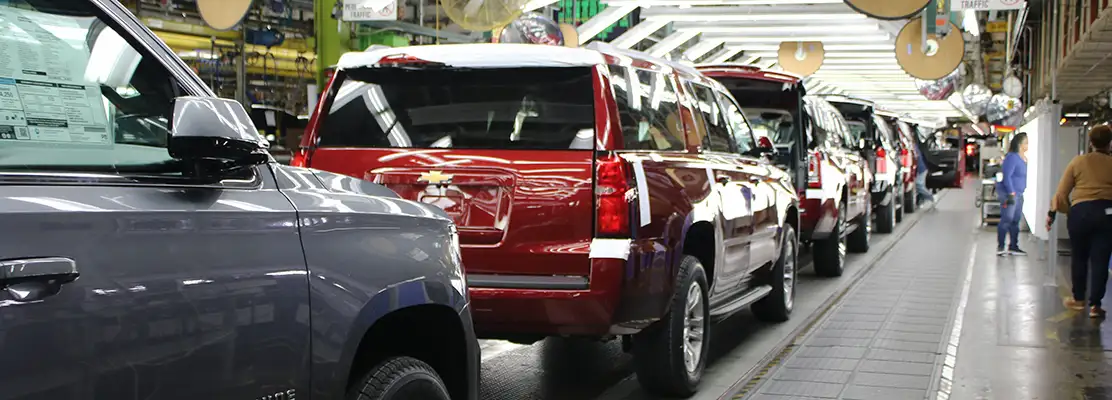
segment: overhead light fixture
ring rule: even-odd
[[[774,44],[778,47],[781,42],[823,42],[825,47],[825,43],[850,43],[873,42],[886,42],[891,40],[890,36],[886,34],[862,35],[838,36],[771,36],[767,37],[751,36],[738,36],[726,34],[704,34],[703,38],[711,38],[734,44],[761,43]]]
[[[888,65],[882,64],[880,65],[823,65],[821,69],[832,70],[875,70],[902,71],[901,67],[898,65]]]
[[[869,33],[881,32],[879,26],[875,24],[854,24],[852,25],[795,25],[773,26],[723,26],[719,25],[703,26],[678,26],[676,30],[697,30],[704,33],[729,33],[741,35],[751,35],[756,36],[775,35],[822,34],[836,32],[843,35],[856,32]]]
[[[894,57],[890,59],[878,58],[829,58],[824,60],[824,65],[837,64],[860,64],[883,65],[892,65],[897,66],[899,65]]]
[[[865,15],[857,13],[817,13],[813,14],[801,13],[777,14],[730,14],[692,13],[688,14],[682,13],[661,13],[643,17],[647,20],[660,19],[676,22],[718,22],[741,21],[843,21],[849,19],[855,19],[859,20],[868,19]]]
[[[822,4],[836,4],[843,3],[843,0],[602,0],[603,4],[612,5],[666,6],[680,6],[684,5],[699,6],[754,6],[787,5]]]
[[[1088,113],[1066,113],[1064,116],[1067,118],[1089,118],[1091,115]]]
[[[828,44],[824,43],[824,49],[827,53],[841,51],[894,51],[894,44],[888,43],[862,44]],[[738,43],[727,44],[727,47],[734,48],[749,52],[778,52],[779,48],[779,43],[773,44]]]
[[[844,52],[832,51],[826,50],[824,58],[827,60],[845,58],[866,58],[887,59],[895,62],[895,55],[891,52]],[[775,57],[779,54],[775,52],[759,52],[757,53],[750,53],[755,56],[768,57]]]

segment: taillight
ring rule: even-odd
[[[975,144],[967,144],[966,147],[966,155],[971,156],[974,154],[975,150]]]
[[[290,166],[297,167],[307,167],[307,157],[308,151],[303,149],[295,152],[290,162]]]
[[[887,173],[888,164],[886,158],[886,150],[879,146],[876,150],[876,161],[875,159],[877,173]]]
[[[813,188],[820,188],[822,179],[821,172],[822,154],[818,152],[814,152],[809,155],[808,160],[808,187]]]
[[[617,156],[600,157],[596,165],[595,189],[596,199],[596,231],[599,236],[628,236],[630,232],[630,215],[629,202],[626,197],[629,186],[627,170],[625,161]]]

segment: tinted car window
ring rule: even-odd
[[[329,111],[320,124],[320,147],[441,148],[546,150],[594,149],[594,99],[591,68],[544,68],[460,69],[444,68],[369,68],[349,70],[344,77]]]
[[[170,158],[166,148],[169,136],[168,126],[173,100],[181,91],[170,79],[167,70],[154,57],[147,57],[91,10],[87,2],[45,3],[65,10],[47,10],[16,1],[0,3],[0,84],[0,171],[40,170],[134,174],[180,175],[184,167]]]
[[[685,134],[679,112],[678,97],[674,80],[669,76],[655,71],[612,65],[610,67],[611,81],[621,121],[625,149],[636,150],[684,150],[686,146]]]
[[[697,84],[692,84],[692,88],[695,95],[698,107],[703,118],[706,122],[708,133],[706,139],[706,146],[709,150],[723,152],[731,152],[731,135],[729,125],[726,119],[726,116],[715,97],[713,89],[703,85]]]

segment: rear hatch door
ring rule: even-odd
[[[806,149],[808,144],[801,128],[802,124],[801,113],[802,99],[805,94],[803,85],[795,83],[749,77],[737,77],[708,71],[707,75],[724,85],[737,101],[757,136],[769,137],[778,151],[773,162],[787,171],[794,171],[794,180],[801,190],[807,181]]]
[[[589,264],[561,258],[587,253],[593,233],[593,158],[595,142],[594,94],[591,67],[545,68],[492,68],[474,69],[423,65],[352,69],[339,74],[329,113],[319,118],[318,145],[308,162],[312,168],[337,172],[383,184],[408,199],[440,206],[453,217],[459,228],[468,273],[495,274],[586,275]]]

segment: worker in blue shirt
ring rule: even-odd
[[[1019,248],[1018,243],[1019,229],[1019,222],[1022,217],[1023,197],[1027,181],[1027,162],[1026,153],[1028,149],[1028,142],[1026,133],[1020,132],[1014,136],[1009,144],[1009,150],[1004,159],[1002,166],[1001,178],[997,185],[996,190],[1002,207],[1000,220],[997,226],[998,236],[997,256],[1012,255],[1026,255],[1027,253]],[[1010,236],[1010,246],[1005,248],[1005,239]]]
[[[925,157],[925,150],[924,146],[916,141],[917,148],[917,173],[915,183],[917,194],[917,204],[926,204],[935,202],[933,194],[926,186],[926,180],[929,174],[929,166]]]

